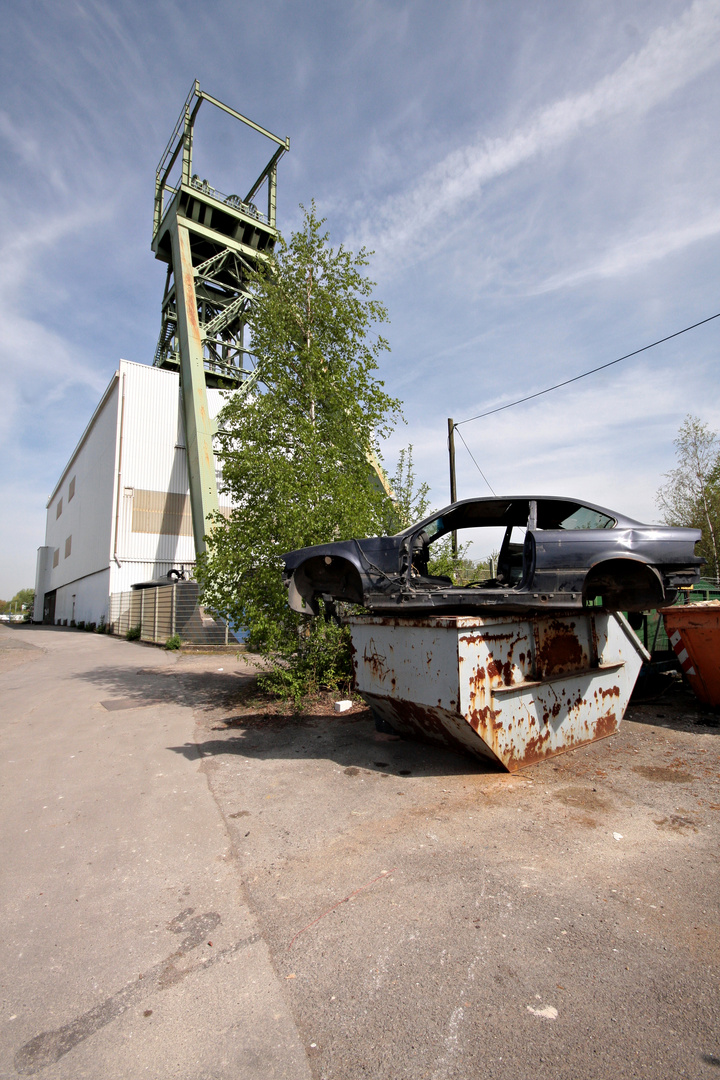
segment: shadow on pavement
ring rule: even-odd
[[[139,707],[156,703],[167,702],[199,709],[211,709],[231,707],[241,689],[246,686],[256,676],[244,673],[179,670],[175,667],[133,668],[106,666],[76,673],[73,677],[97,685],[100,698],[127,699]]]
[[[373,718],[369,709],[357,706],[353,717],[322,716],[302,714],[286,717],[268,717],[261,714],[230,718],[230,727],[227,720],[214,725],[219,737],[168,748],[191,759],[229,755],[260,761],[329,759],[347,770],[366,770],[382,774],[409,777],[445,776],[505,772],[469,754],[465,755],[412,739],[401,739],[376,732]],[[243,729],[231,733],[231,727]]]
[[[352,713],[339,715],[251,713],[237,713],[239,695],[255,678],[254,674],[238,672],[189,671],[170,667],[136,669],[111,666],[105,666],[78,673],[72,677],[97,685],[99,699],[109,712],[168,703],[191,707],[200,713],[227,710],[228,715],[198,719],[202,727],[218,734],[199,742],[167,748],[192,760],[226,754],[261,760],[328,759],[345,768],[361,768],[392,775],[419,776],[461,775],[497,771],[491,763],[486,764],[470,754],[464,755],[412,740],[399,739],[376,732],[370,710],[356,705]]]

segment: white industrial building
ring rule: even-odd
[[[38,551],[33,620],[37,622],[79,621],[99,623],[107,619],[109,595],[129,590],[133,584],[166,576],[172,568],[192,569],[195,559],[186,450],[178,372],[121,360],[119,365],[48,500],[45,543]],[[206,390],[211,418],[219,412],[227,395],[219,389]],[[219,495],[220,511],[229,512],[230,499]]]

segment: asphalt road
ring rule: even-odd
[[[368,712],[275,719],[237,705],[249,667],[235,658],[173,656],[144,646],[86,634],[35,629],[0,631],[0,694],[2,717],[3,914],[0,1076],[86,1077],[312,1077],[316,1080],[517,1078],[720,1077],[718,835],[720,831],[720,729],[684,700],[632,707],[616,736],[511,776],[487,770],[472,759],[377,735]]]
[[[305,1053],[266,945],[247,900],[227,830],[203,775],[197,750],[179,756],[168,747],[193,741],[193,710],[179,690],[176,659],[160,650],[88,633],[36,628],[0,628],[0,703],[2,849],[0,971],[0,1076],[116,1080],[136,1077],[245,1080],[310,1077]],[[151,692],[137,694],[147,682]]]

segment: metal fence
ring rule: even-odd
[[[175,635],[179,636],[183,643],[207,646],[236,645],[237,639],[225,620],[214,618],[205,612],[199,601],[199,589],[195,582],[181,582],[174,584],[111,594],[109,601],[107,632],[121,637],[138,628],[140,640],[162,644]]]

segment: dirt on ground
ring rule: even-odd
[[[659,677],[634,698],[616,735],[509,775],[482,761],[376,731],[371,713],[362,702],[337,715],[331,695],[307,703],[299,713],[258,693],[248,662],[224,663],[212,680],[213,694],[196,681],[197,748],[231,838],[228,858],[236,859],[279,975],[285,984],[316,1080],[490,1076],[515,1079],[539,1074],[560,1078],[716,1076],[720,1061],[718,990],[720,955],[717,848],[720,837],[720,733],[717,714],[704,709],[675,675]],[[182,658],[177,671],[186,693],[196,677]]]

